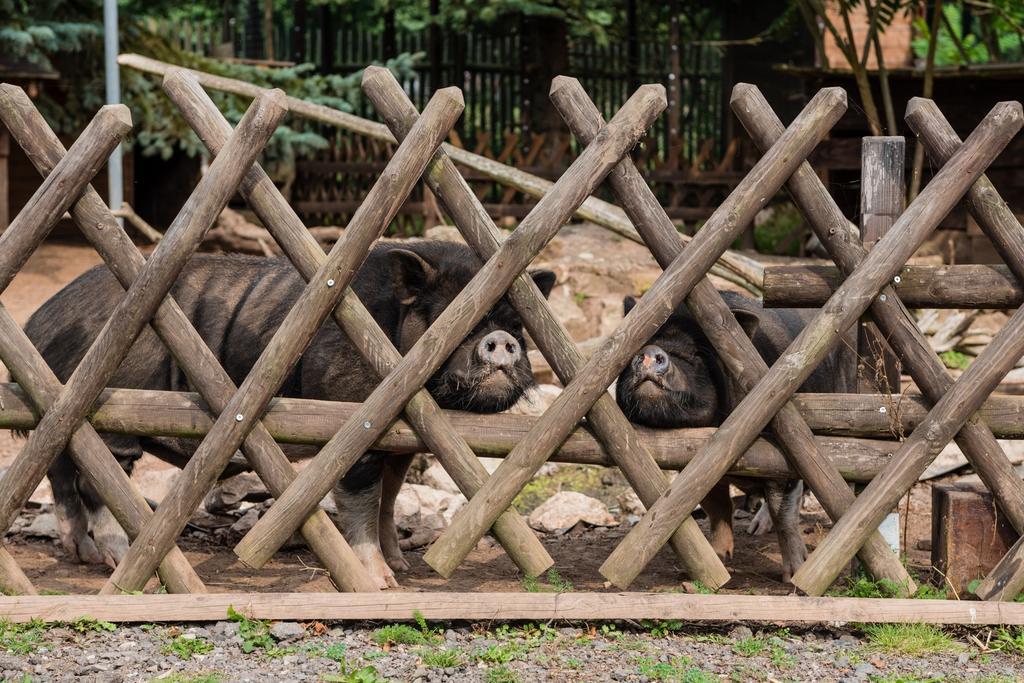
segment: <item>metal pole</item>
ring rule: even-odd
[[[119,50],[118,39],[118,19],[117,0],[104,0],[104,55],[106,104],[120,104],[120,94],[119,68],[117,58]],[[123,201],[123,182],[122,149],[119,144],[109,158],[108,167],[108,203],[111,210],[115,211],[121,208]],[[123,225],[123,219],[118,217],[117,221]]]

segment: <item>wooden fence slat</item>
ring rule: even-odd
[[[606,128],[600,144],[596,144],[579,157],[528,216],[420,338],[393,373],[380,384],[363,404],[363,408],[299,475],[295,482],[234,549],[247,564],[260,566],[286,541],[295,525],[320,498],[315,495],[328,479],[344,473],[397,415],[408,398],[421,387],[508,288],[514,279],[547,243],[620,158],[634,145],[647,126],[664,107],[664,94],[661,86],[645,86],[635,93]],[[484,532],[511,503],[510,498],[485,525]]]
[[[640,443],[631,425],[611,397],[606,395],[601,397],[587,416],[588,422],[645,504],[652,504],[667,486],[667,480],[650,455]],[[513,282],[508,292],[509,299],[521,316],[528,331],[563,384],[568,384],[584,360],[564,325],[555,317],[547,301],[527,274],[521,274]],[[437,195],[469,244],[484,261],[500,249],[500,233],[453,163],[442,150],[426,174],[427,183]],[[684,568],[696,580],[716,589],[728,581],[729,574],[694,521],[689,518],[673,536],[670,542]],[[370,97],[376,108],[398,139],[403,138],[418,116],[415,107],[395,80],[391,79],[389,87]],[[428,552],[424,559],[444,577],[454,572],[455,565],[446,563],[444,557],[436,558]],[[553,91],[564,89],[560,79],[556,77]]]
[[[272,181],[257,163],[242,180],[241,193],[306,281],[313,278],[327,257]],[[422,389],[410,401],[405,410],[407,418],[424,440],[426,448],[434,453],[466,496],[471,497],[486,476],[486,470],[427,391]],[[334,318],[368,363],[383,378],[401,361],[401,355],[353,291],[349,289],[333,313]],[[514,511],[510,510],[495,523],[494,533],[523,572],[536,577],[552,565],[552,560],[526,522]],[[212,153],[217,155],[231,132],[231,126],[201,88],[197,88],[178,104],[185,119]],[[288,484],[295,473],[288,467]]]
[[[1006,265],[1000,264],[958,264],[954,265],[906,265],[899,272],[900,281],[893,286],[895,293],[907,308],[974,309],[1011,309],[1024,305],[1024,290]],[[842,281],[842,272],[837,266],[823,265],[795,265],[791,266],[770,266],[765,269],[764,302],[765,307],[816,308],[825,303]]]
[[[602,573],[617,586],[628,586],[661,546],[676,524],[682,521],[681,513],[692,508],[721,477],[735,455],[753,440],[799,385],[803,383],[838,340],[842,330],[848,329],[919,245],[1021,127],[1022,117],[1020,104],[1002,103],[993,108],[958,153],[937,175],[837,292],[804,329],[768,373],[726,419],[706,449],[673,482],[669,491],[626,536],[602,567]],[[768,154],[779,146],[794,127],[790,126]],[[694,243],[706,232],[702,228],[687,252],[694,251]],[[759,191],[777,190],[776,185],[768,185]],[[790,168],[790,174],[798,167],[797,163]],[[642,299],[631,315],[641,307]]]
[[[20,453],[0,482],[0,527],[8,528],[54,460],[65,447],[92,404],[105,386],[147,321],[153,314],[189,255],[233,193],[242,172],[232,165],[240,163],[250,164],[269,137],[286,110],[281,105],[282,94],[278,91],[257,98],[243,119],[245,126],[232,141],[232,154],[219,164],[212,165],[162,241],[147,261],[142,273],[112,315],[59,396],[34,430]]]
[[[214,593],[188,596],[164,595],[77,596],[0,597],[0,618],[21,623],[37,618],[47,622],[71,622],[83,616],[120,623],[217,621],[225,619],[229,607],[253,619],[312,621],[413,621],[417,614],[430,621],[472,620],[476,621],[629,620],[677,620],[689,622],[742,621],[825,623],[843,622],[960,624],[968,626],[1024,624],[1024,604],[999,602],[715,594],[575,592],[565,593],[511,593],[387,592],[370,595],[355,593]]]
[[[173,298],[168,296],[160,305],[152,321],[153,327],[189,380],[217,413],[224,408],[235,388],[233,382]],[[90,187],[72,209],[72,214],[83,233],[93,244],[119,282],[127,289],[140,272],[145,259],[115,220],[101,198]],[[340,576],[346,566],[343,554],[345,545],[333,523],[323,512],[313,521],[307,521],[302,531],[310,545],[332,577]],[[18,114],[47,133],[22,140],[27,155],[41,172],[48,172],[60,159],[63,147],[39,114],[25,97]],[[260,427],[250,434],[243,446],[243,451],[255,465],[256,470],[266,479],[271,479],[270,486],[273,491],[273,482],[262,463],[272,461],[275,456],[283,462],[286,470],[291,471],[286,458],[265,428]],[[105,476],[109,473],[100,467],[79,465],[90,476]],[[170,591],[180,591],[188,585],[171,579],[166,582]],[[152,511],[143,500],[146,519],[152,516]],[[110,502],[106,502],[119,520],[118,508]],[[75,456],[77,437],[72,437],[71,452]],[[124,476],[121,468],[117,467],[114,476]],[[129,534],[133,539],[137,532],[129,528]],[[171,559],[178,553],[172,550]],[[98,487],[102,495],[105,488]]]
[[[140,587],[187,523],[192,510],[200,503],[247,434],[257,423],[268,401],[277,391],[332,309],[337,305],[373,243],[384,231],[409,193],[416,179],[462,110],[462,98],[457,89],[443,89],[434,95],[415,138],[400,147],[354,217],[352,223],[315,276],[304,289],[214,426],[189,460],[184,472],[189,485],[174,488],[157,511],[154,519],[132,545],[107,585]],[[378,589],[360,563],[355,560],[350,569],[370,591]],[[240,134],[238,127],[213,163],[230,157],[232,142]],[[372,87],[375,69],[369,68],[364,73],[364,87]],[[255,158],[249,158],[238,172],[239,182],[250,169]],[[186,99],[179,90],[167,92],[172,100]],[[296,530],[314,509],[313,505],[291,530]],[[336,482],[327,482],[329,491]]]
[[[845,93],[840,89],[823,89],[811,100],[771,154],[764,156],[686,248],[684,257],[678,259],[663,273],[549,408],[530,433],[498,468],[478,495],[456,514],[450,526],[429,552],[450,553],[462,561],[489,525],[495,511],[511,501],[616,377],[632,356],[647,342],[736,236],[749,222],[841,115],[846,103]],[[696,503],[684,510],[666,537],[670,536],[695,507]],[[582,152],[581,159],[598,149],[601,134]]]
[[[937,402],[950,388],[953,382],[890,285],[871,303],[871,313],[882,334],[897,353],[914,380],[932,402]],[[845,272],[850,274],[867,254],[851,230],[845,230],[842,214],[812,169],[807,164],[794,175],[790,189],[801,210],[809,217],[812,226],[822,243]],[[972,420],[966,424],[957,437],[957,443],[988,484],[995,490],[1005,513],[1014,525],[1024,522],[1024,512],[1021,507],[1020,480],[1014,473],[993,435],[983,422]],[[759,92],[753,92],[741,106],[736,108],[737,116],[759,146],[769,145],[777,134],[781,124]],[[930,110],[927,101],[916,99],[907,120],[916,120],[914,113]]]
[[[686,300],[687,306],[713,345],[741,392],[749,391],[768,370],[768,366],[709,279],[705,277],[696,283]],[[811,430],[790,401],[785,405],[772,422],[772,429],[794,467],[813,491],[832,520],[838,519],[853,502],[854,497],[839,471],[822,458],[817,450]],[[615,195],[663,268],[668,268],[684,249],[677,231],[644,179],[628,157],[609,176]],[[589,144],[602,123],[602,117],[578,81],[570,78],[565,87],[559,89],[553,98],[554,104],[573,131],[585,144]],[[888,580],[907,596],[917,591],[913,580],[880,534],[875,533],[861,550],[861,557],[875,578]],[[802,557],[803,539],[788,538],[788,543],[798,543]],[[796,569],[784,562],[784,574]],[[783,558],[788,556],[784,547]]]

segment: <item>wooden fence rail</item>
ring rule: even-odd
[[[715,589],[731,577],[690,515],[700,500],[725,475],[804,479],[835,524],[792,579],[806,594],[821,595],[856,553],[873,576],[890,580],[907,597],[915,592],[914,579],[876,531],[880,522],[945,445],[954,438],[1013,526],[1024,532],[1024,485],[995,438],[1024,438],[1024,398],[992,395],[1000,379],[1024,353],[1024,313],[1020,309],[958,380],[952,380],[912,320],[906,305],[1017,307],[1024,298],[1024,232],[982,172],[1024,124],[1021,105],[1002,102],[962,144],[930,101],[914,100],[907,118],[941,170],[913,203],[878,218],[894,223],[869,252],[805,159],[846,109],[845,92],[824,88],[786,129],[754,86],[737,85],[731,104],[764,155],[695,237],[684,241],[627,154],[666,106],[664,88],[642,85],[607,123],[575,79],[555,78],[551,97],[583,149],[511,235],[503,239],[480,199],[457,169],[458,151],[442,144],[464,106],[458,89],[439,90],[420,114],[389,71],[369,67],[363,87],[385,125],[373,124],[364,132],[398,146],[339,242],[326,255],[255,159],[292,101],[279,91],[245,90],[255,101],[233,130],[191,72],[165,69],[164,89],[213,156],[213,163],[151,256],[142,257],[89,184],[104,158],[131,127],[124,108],[104,108],[71,149],[65,150],[22,91],[0,85],[0,117],[45,179],[37,193],[0,239],[0,291],[6,287],[55,222],[67,209],[127,292],[68,382],[63,387],[5,309],[0,305],[0,356],[18,384],[0,385],[0,428],[32,429],[29,439],[0,483],[0,523],[8,529],[56,456],[66,448],[133,541],[94,605],[104,615],[140,609],[149,599],[119,602],[116,593],[140,590],[156,571],[172,592],[202,594],[205,585],[175,544],[187,522],[239,448],[276,500],[234,550],[245,564],[260,568],[297,529],[342,591],[373,592],[388,586],[370,576],[318,503],[367,449],[434,452],[469,500],[424,559],[447,578],[489,529],[524,573],[536,576],[554,561],[510,504],[546,460],[617,466],[649,510],[605,560],[600,573],[625,589],[667,541],[687,574]],[[307,283],[246,379],[237,388],[168,292],[217,214],[236,191],[247,201]],[[664,271],[616,330],[586,359],[524,269],[606,178],[622,208],[620,225],[649,247]],[[485,265],[403,357],[348,286],[370,250],[421,178]],[[623,367],[684,300],[744,396],[718,429],[654,430],[632,426],[606,391]],[[766,365],[706,276],[770,197],[785,184],[837,267],[767,270],[767,303],[821,308],[777,362]],[[495,303],[506,295],[565,389],[541,417],[475,415],[441,410],[423,385]],[[841,335],[865,313],[911,376],[922,395],[795,393]],[[360,405],[275,397],[288,374],[330,315],[382,380]],[[99,436],[99,432],[198,438],[201,443],[168,496],[152,511]],[[967,207],[1001,252],[1007,267],[907,267],[906,260],[965,194]],[[583,595],[569,607],[526,598],[500,614],[668,614],[704,609],[704,619],[764,614],[756,602]],[[194,394],[105,387],[145,325],[151,325],[196,389]],[[1018,543],[975,593],[986,599],[1008,600],[1024,588],[1024,542]],[[1023,619],[1016,611],[987,606],[968,612],[945,604],[915,614],[961,622]],[[0,547],[0,589],[31,597],[37,590],[6,549]],[[0,603],[0,616],[65,613],[41,597]],[[830,607],[870,621],[861,604],[779,598],[779,607],[801,604],[815,615]],[[293,470],[278,442],[323,446],[301,472]],[[378,614],[358,598],[335,596],[315,613]],[[446,601],[436,612],[468,618],[493,605],[493,597],[480,595],[453,612]],[[199,596],[181,604],[195,616],[224,608],[223,600]],[[303,599],[288,598],[287,615],[312,613]],[[408,599],[389,594],[372,604],[404,609]],[[505,458],[490,477],[477,456]],[[284,614],[251,597],[252,614]],[[899,620],[891,603],[873,616]],[[848,481],[868,483],[855,498]],[[663,470],[680,470],[671,484]]]

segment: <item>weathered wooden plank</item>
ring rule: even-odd
[[[428,552],[443,554],[451,553],[461,562],[492,522],[494,512],[510,502],[606,389],[633,355],[650,339],[684,297],[705,274],[717,257],[742,231],[843,112],[846,102],[845,93],[839,89],[824,89],[810,102],[773,151],[763,157],[691,241],[684,252],[658,279],[550,407],[531,431],[501,465],[478,495],[457,513],[448,529]],[[677,509],[681,514],[666,535],[666,540],[695,506]],[[601,135],[585,149],[584,154],[596,149]]]
[[[236,552],[248,563],[260,566],[286,541],[295,525],[319,500],[315,493],[329,480],[346,471],[396,416],[404,402],[423,385],[466,335],[498,300],[514,280],[618,161],[636,142],[654,118],[665,106],[664,89],[659,86],[644,86],[633,95],[605,129],[599,141],[587,148],[561,177],[552,191],[544,196],[530,214],[487,262],[414,346],[393,373],[380,384],[364,403],[361,410],[300,474],[296,481],[236,547]],[[483,528],[485,532],[512,501],[510,497]]]
[[[837,342],[842,330],[847,330],[866,309],[907,259],[1024,123],[1020,105],[1015,103],[999,103],[960,149],[902,215],[890,232],[873,249],[773,366],[769,372],[725,420],[705,450],[673,481],[669,493],[657,502],[623,540],[602,567],[602,573],[620,587],[628,586],[661,546],[684,512],[692,509],[728,468],[733,458],[745,448]],[[808,574],[806,562],[793,578],[794,583],[806,591],[807,582],[796,583]],[[856,503],[839,521],[848,520],[858,507]],[[876,530],[881,519],[875,519],[873,525],[864,529],[868,534]],[[841,547],[857,549],[862,544],[850,542]],[[772,148],[772,152],[782,143],[792,126]],[[882,512],[883,516],[895,504],[895,500]],[[833,531],[827,538],[840,539]]]
[[[644,503],[652,505],[669,483],[649,453],[644,449],[632,427],[611,396],[601,397],[586,417],[589,424]],[[565,327],[557,318],[529,275],[521,274],[513,282],[508,292],[508,299],[520,314],[529,333],[563,384],[568,384],[585,361]],[[471,246],[484,261],[500,249],[501,237],[499,231],[450,159],[441,150],[424,177]],[[724,585],[729,579],[728,572],[694,521],[688,518],[673,535],[670,542],[683,567],[693,579],[714,588]],[[419,114],[396,80],[392,76],[388,87],[371,96],[375,108],[399,139],[403,139]],[[456,567],[429,554],[426,559],[438,572],[447,577]],[[559,76],[551,89],[557,93],[572,85]],[[599,119],[594,128],[595,135],[605,121]]]
[[[157,511],[154,519],[130,547],[128,553],[111,576],[108,586],[141,588],[162,556],[170,547],[245,437],[257,423],[267,403],[280,386],[330,312],[339,302],[374,241],[383,233],[436,149],[463,110],[463,101],[459,89],[442,89],[432,98],[415,136],[406,144],[401,145],[355,215],[348,229],[298,298],[251,370],[185,468],[185,479],[190,485],[173,488]],[[231,158],[230,151],[241,128],[237,128],[213,163]],[[250,157],[238,171],[238,181],[250,170],[254,159]],[[374,70],[364,72],[364,87],[372,87]],[[350,569],[357,576],[366,574],[357,561]],[[177,92],[168,92],[173,100],[186,99]],[[367,577],[366,585],[373,591],[378,587]],[[307,514],[291,530],[300,527]],[[336,479],[328,483],[329,491]]]
[[[152,322],[153,327],[191,383],[205,398],[215,411],[222,410],[236,387],[173,298],[167,297],[157,310]],[[72,216],[84,234],[93,244],[119,282],[127,289],[140,272],[145,259],[115,220],[98,194],[89,187],[72,209]],[[40,172],[46,173],[59,161],[64,150],[58,139],[26,97],[21,105],[10,110],[44,133],[21,141],[26,154]],[[331,576],[340,576],[345,564],[346,543],[325,513],[305,523],[302,532]],[[290,471],[287,459],[264,428],[260,427],[250,434],[243,446],[243,450],[263,476],[273,482],[262,463],[279,459],[284,462],[284,469]],[[105,486],[97,481],[101,496],[120,522],[123,518],[116,499],[104,494]],[[84,463],[78,464],[89,476],[93,471],[108,477],[112,472]],[[189,586],[171,577],[166,583],[172,592],[183,590]],[[141,495],[138,495],[146,520],[152,516],[152,511]],[[71,457],[77,457],[77,433],[70,442]],[[173,550],[165,561],[178,562],[177,551]],[[114,478],[124,477],[124,472],[115,464]],[[130,487],[115,486],[111,489],[115,494]],[[137,530],[129,528],[129,536],[134,538]],[[94,453],[90,450],[85,450],[86,457]]]
[[[708,278],[704,277],[696,284],[686,300],[687,305],[709,339],[741,392],[749,391],[769,368]],[[830,517],[837,520],[853,501],[853,495],[839,471],[822,458],[816,448],[811,430],[792,403],[787,403],[771,423],[773,433],[783,446],[789,460],[815,494]],[[644,179],[630,160],[626,159],[611,173],[609,179],[616,196],[662,266],[666,269],[684,249],[677,231]],[[553,97],[555,105],[574,133],[586,144],[600,128],[602,117],[577,80],[571,78]],[[861,551],[861,557],[874,576],[888,580],[909,595],[915,591],[914,582],[879,534],[871,539]]]
[[[429,621],[476,620],[496,621],[611,620],[751,621],[806,623],[860,622],[865,623],[922,623],[978,625],[1024,625],[1024,604],[976,601],[845,598],[719,594],[639,593],[496,593],[388,592],[371,595],[355,593],[219,593],[189,596],[163,595],[77,596],[40,596],[0,597],[0,618],[23,623],[35,618],[48,622],[69,622],[83,616],[120,623],[143,622],[182,622],[223,620],[229,607],[251,618],[277,620],[412,621],[417,613]]]
[[[254,165],[242,181],[241,193],[307,282],[314,276],[327,257],[272,181],[258,165]],[[470,498],[486,476],[486,470],[476,459],[472,450],[459,435],[427,391],[421,390],[412,398],[404,411],[409,421],[422,436],[428,450],[434,452],[461,490]],[[386,376],[401,359],[400,354],[353,291],[349,289],[333,313],[334,319],[380,378]],[[493,530],[496,537],[524,573],[537,577],[554,563],[535,534],[518,514],[510,510],[497,521]],[[197,87],[177,102],[184,118],[214,154],[218,153],[231,133],[230,125],[203,90]],[[286,467],[280,490],[272,490],[278,496],[295,475],[290,467]]]
[[[1007,309],[1016,308],[1024,304],[1024,289],[1018,283],[1007,266],[1000,264],[973,265],[905,265],[899,272],[900,281],[893,284],[893,288],[905,306],[912,308],[968,308]],[[798,265],[794,266],[770,266],[765,269],[764,304],[769,307],[817,308],[824,304],[842,282],[842,273],[838,267],[823,265]]]

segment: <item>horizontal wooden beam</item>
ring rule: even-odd
[[[1024,604],[1011,602],[815,597],[719,594],[639,593],[451,593],[447,592],[307,593],[227,593],[184,595],[122,595],[30,596],[0,597],[0,618],[22,623],[36,618],[48,622],[72,621],[84,616],[111,622],[184,622],[225,620],[229,607],[251,618],[300,621],[325,620],[360,621],[364,620],[411,621],[417,612],[428,620],[575,620],[646,619],[700,621],[751,621],[781,623],[855,622],[1024,625]]]
[[[170,436],[202,439],[213,424],[212,414],[197,394],[127,389],[106,389],[88,418],[97,431],[145,436]],[[361,404],[275,397],[262,421],[277,442],[320,446],[327,442]],[[445,411],[455,428],[479,456],[504,457],[535,423],[536,417],[506,414],[485,415],[454,411]],[[891,441],[830,436],[816,438],[818,449],[830,457],[847,481],[867,482],[885,465],[896,444]],[[714,428],[669,430],[637,428],[640,438],[663,470],[681,470],[713,434]],[[735,475],[762,478],[792,478],[794,474],[784,457],[771,442],[759,438],[730,472]],[[578,428],[552,457],[553,461],[611,466],[615,463],[589,431]],[[0,428],[32,430],[37,419],[18,384],[0,384]],[[394,422],[374,447],[380,450],[405,453],[431,450],[405,421]],[[875,422],[876,433],[885,438],[888,423],[876,417],[878,406],[870,404],[870,396],[851,396],[864,402],[860,414]],[[819,422],[827,424],[836,409],[830,402],[823,407]],[[854,415],[841,400],[844,419]],[[837,395],[805,395],[835,401]],[[918,411],[922,418],[926,411],[921,407]],[[1024,397],[1018,401],[1024,410]]]
[[[1024,291],[1005,265],[952,265],[930,266],[910,265],[903,268],[893,284],[903,303],[909,308],[970,308],[1003,309],[1019,307],[1024,301]],[[835,266],[803,265],[799,266],[774,266],[766,268],[763,291],[764,305],[770,307],[821,307],[842,282],[842,276]]]

